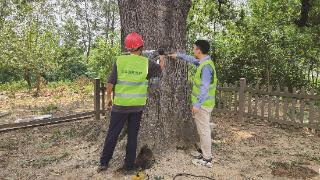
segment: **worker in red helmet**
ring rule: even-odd
[[[142,51],[142,47],[143,47],[144,43],[143,39],[142,38],[138,33],[134,32],[126,36],[125,41],[125,47],[128,51],[133,52],[138,50],[138,48],[141,48],[140,50]]]
[[[111,108],[111,116],[109,128],[101,155],[100,164],[97,170],[99,172],[107,170],[118,140],[118,137],[125,123],[127,123],[127,134],[128,138],[127,140],[126,155],[124,165],[120,170],[126,174],[132,174],[136,169],[134,162],[136,157],[137,139],[143,110],[147,100],[148,80],[153,77],[159,76],[164,66],[164,57],[160,55],[160,62],[159,64],[153,61],[149,61],[148,58],[141,56],[144,42],[141,36],[134,32],[127,35],[125,39],[125,48],[131,53],[128,55],[124,55],[118,56],[108,80],[107,89],[107,104],[108,108]]]

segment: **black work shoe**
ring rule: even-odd
[[[134,167],[129,167],[131,168],[127,167],[123,167],[125,166],[122,167],[118,169],[117,168],[117,172],[118,172],[124,175],[134,175],[138,172],[138,168]]]
[[[108,166],[104,165],[99,165],[99,167],[97,169],[97,173],[101,173],[99,172],[106,171],[108,168]]]

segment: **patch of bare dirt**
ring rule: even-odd
[[[303,179],[312,178],[318,176],[318,173],[314,170],[309,168],[309,167],[301,165],[284,163],[282,162],[274,162],[272,165],[272,174],[276,176],[282,177],[286,177],[298,179]]]
[[[209,168],[194,166],[188,150],[170,149],[162,155],[155,155],[155,163],[152,168],[145,171],[150,179],[172,179],[177,173],[187,173],[219,179],[234,179],[238,180],[257,179],[278,179],[282,180],[295,178],[302,179],[320,179],[319,173],[320,163],[320,138],[317,134],[310,136],[300,129],[281,129],[259,121],[253,122],[240,122],[232,117],[220,116],[213,119],[217,125],[213,133],[214,137],[213,142],[214,164],[213,168]],[[126,176],[114,172],[123,165],[126,141],[122,141],[117,145],[114,157],[110,163],[110,168],[105,173],[95,173],[107,129],[108,117],[102,121],[91,119],[75,122],[8,132],[0,134],[0,179],[111,179],[131,179],[131,176]],[[177,180],[198,179],[188,176],[176,177]],[[283,163],[289,164],[288,168],[282,168],[276,164]],[[94,129],[95,133],[89,129]]]

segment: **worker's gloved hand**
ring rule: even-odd
[[[165,50],[163,48],[159,48],[158,50],[158,54],[161,55],[165,55]]]

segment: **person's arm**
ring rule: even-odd
[[[165,59],[164,55],[160,55],[159,57],[160,61],[159,65],[160,65],[161,70],[164,70],[165,66]]]
[[[113,91],[114,84],[108,83],[107,86],[107,98],[106,99],[107,103],[107,107],[108,109],[112,107]]]
[[[162,59],[160,62],[160,64],[158,64],[154,61],[149,61],[148,73],[147,78],[148,80],[155,77],[159,77],[161,74],[163,67],[164,69],[164,63]]]
[[[149,59],[154,59],[157,55],[158,57],[158,52],[155,50],[143,50],[141,55],[147,57]]]
[[[108,79],[107,86],[107,96],[106,101],[107,101],[106,105],[107,103],[107,108],[110,109],[112,105],[113,95],[113,88],[116,83],[117,79],[117,69],[116,64],[114,64],[110,75]]]
[[[177,59],[177,58],[187,62],[191,63],[195,65],[199,65],[200,62],[195,57],[182,53],[173,53],[175,54],[171,54],[168,56],[174,58],[172,59]]]
[[[197,102],[193,104],[194,107],[198,109],[200,109],[202,105],[205,101],[207,99],[210,86],[211,82],[213,78],[213,71],[210,65],[206,65],[203,69],[201,75],[201,83],[202,81],[200,88],[200,92],[197,97]]]

